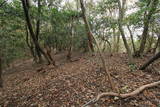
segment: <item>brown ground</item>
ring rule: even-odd
[[[57,63],[58,67],[42,65],[37,66],[32,64],[32,60],[27,60],[20,64],[17,64],[14,68],[7,72],[3,75],[4,83],[4,88],[0,90],[0,107],[45,107],[77,107],[81,106],[93,98],[99,93],[104,92],[108,92],[112,91],[108,81],[105,81],[105,74],[101,68],[101,63],[97,56],[99,55],[92,56],[90,55],[74,55],[73,62],[69,62],[65,60],[65,55],[57,55],[55,56]],[[160,80],[160,76],[156,70],[160,69],[160,59],[145,71],[149,72],[143,72],[139,70],[130,71],[130,70],[127,64],[127,58],[126,54],[114,54],[112,57],[105,55],[106,58],[108,71],[112,74],[114,82],[119,89],[120,89],[121,93],[125,93],[130,92],[134,90],[142,85],[146,84]],[[94,105],[96,107],[130,107],[134,106],[143,107],[156,107],[160,106],[160,86],[145,90],[140,94],[131,98],[123,99],[117,99],[112,97],[108,98],[103,98]],[[146,56],[145,58],[141,59],[135,59],[137,66],[144,63],[150,56]]]

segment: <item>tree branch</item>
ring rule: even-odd
[[[82,106],[85,107],[89,105],[93,104],[100,100],[101,98],[109,96],[117,97],[125,99],[124,98],[132,97],[139,94],[140,93],[146,89],[154,87],[160,85],[160,81],[156,81],[158,82],[155,82],[148,84],[142,86],[138,88],[134,91],[129,93],[123,94],[116,93],[112,92],[107,92],[99,94],[97,97],[91,100],[84,105]]]

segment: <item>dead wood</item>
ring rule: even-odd
[[[107,92],[99,94],[97,97],[91,100],[84,105],[82,106],[85,107],[89,105],[93,104],[100,100],[101,98],[109,96],[122,98],[123,99],[130,97],[132,97],[139,94],[140,93],[146,89],[154,87],[160,85],[160,81],[156,81],[158,82],[155,82],[148,84],[142,86],[138,88],[132,92],[124,94],[122,94],[111,92]]]

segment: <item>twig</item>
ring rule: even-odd
[[[96,98],[95,98],[91,100],[82,106],[83,107],[85,107],[91,104],[94,104],[96,102]]]

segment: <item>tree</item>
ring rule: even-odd
[[[124,31],[122,27],[123,17],[124,17],[125,9],[126,0],[123,0],[122,2],[122,6],[120,0],[118,0],[119,13],[119,17],[118,22],[119,30],[121,34],[124,44],[125,48],[126,48],[129,60],[129,63],[132,64],[133,64],[133,58],[131,52],[131,51],[127,42]]]
[[[134,42],[133,35],[131,30],[128,24],[127,27],[129,31],[132,44],[134,54],[135,54],[136,50]]]
[[[26,27],[26,43],[30,50],[31,54],[33,57],[33,61],[37,62],[35,61],[37,61],[37,57],[34,50],[32,39],[30,38],[27,25],[26,25],[25,29]]]
[[[45,57],[49,64],[50,64],[49,58],[47,56],[40,46],[38,42],[38,40],[33,30],[32,23],[31,25],[31,20],[29,15],[29,11],[27,5],[26,6],[27,2],[25,0],[21,0],[24,11],[25,16],[27,24],[30,34],[31,37],[35,46],[35,47],[39,60],[40,63],[42,59],[41,58],[41,53],[42,53],[44,57]]]
[[[85,25],[88,38],[88,44],[92,52],[94,52],[93,39],[92,35],[90,31],[91,31],[91,29],[87,20],[86,14],[86,10],[84,5],[83,0],[80,0],[81,8],[83,16],[83,18]]]
[[[73,45],[72,47],[73,43],[73,37],[74,33],[73,26],[73,19],[72,17],[72,21],[70,25],[70,43],[69,44],[67,56],[67,60],[71,60],[72,51]]]
[[[0,88],[4,87],[3,86],[2,73],[2,60],[0,55]]]
[[[140,46],[139,51],[138,51],[136,56],[141,56],[139,55],[143,54],[145,47],[146,42],[148,35],[149,24],[153,15],[156,10],[157,6],[159,2],[159,0],[152,0],[148,2],[148,6],[146,6],[150,9],[149,10],[145,12],[144,20],[143,24],[144,23],[143,31],[142,35],[141,42]]]
[[[17,59],[28,56],[27,55],[27,51],[29,51],[25,48],[26,46],[24,35],[25,33],[24,26],[24,22],[23,18],[24,18],[22,14],[21,2],[17,0],[14,0],[12,3],[8,2],[5,3],[0,9],[0,17],[1,15],[0,22],[0,27],[0,43],[1,57],[3,61],[2,62],[2,66],[3,68],[11,66],[10,65],[10,63],[16,59]],[[0,2],[2,1],[4,0],[0,0]]]
[[[157,37],[158,35],[158,38],[154,48],[153,53],[155,53],[157,48],[158,48],[158,45],[160,48],[160,35],[158,33]]]
[[[88,31],[87,34],[90,34],[91,37],[89,38],[91,38],[95,41],[96,45],[97,46],[101,61],[102,61],[102,65],[103,69],[107,75],[108,77],[108,79],[112,88],[112,90],[117,91],[118,91],[115,87],[115,86],[112,80],[110,73],[107,71],[106,64],[104,57],[100,49],[96,40],[93,35],[92,30],[91,32],[90,26],[86,17],[85,12],[85,8],[83,2],[83,0],[80,0],[81,6],[83,13],[83,17],[87,31]],[[92,51],[94,51],[93,49]]]

